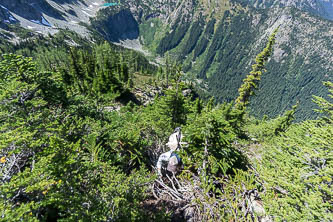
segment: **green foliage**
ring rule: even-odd
[[[286,131],[289,127],[294,119],[294,114],[296,110],[298,105],[294,105],[291,110],[285,112],[285,113],[282,117],[278,118],[278,120],[275,126],[274,133],[276,135],[280,134],[281,133]]]
[[[203,12],[201,7],[195,8],[194,18],[190,21],[189,28],[179,43],[164,53],[168,52],[183,63],[184,71],[188,73],[191,79],[198,77],[205,80],[203,86],[204,90],[198,92],[203,99],[214,95],[218,103],[234,101],[239,95],[238,88],[243,84],[242,80],[246,78],[246,74],[252,70],[248,63],[264,48],[261,36],[263,30],[267,30],[267,20],[278,11],[271,13],[269,9],[259,11],[250,7],[245,9],[238,4],[245,1],[235,1],[231,4],[239,5],[225,12],[222,19],[214,20],[221,11],[219,10],[214,14]],[[315,118],[320,115],[313,111],[315,105],[311,100],[313,94],[326,98],[325,88],[321,85],[321,81],[332,81],[329,69],[330,63],[322,55],[322,51],[330,52],[332,47],[329,38],[316,33],[326,33],[330,26],[329,21],[321,21],[315,26],[311,17],[304,16],[303,12],[287,8],[286,13],[295,18],[301,23],[311,28],[313,32],[306,33],[307,38],[299,37],[300,26],[291,26],[287,34],[289,41],[279,42],[278,49],[273,59],[269,59],[265,65],[267,70],[261,79],[257,89],[255,89],[257,96],[252,98],[248,107],[251,115],[261,119],[264,114],[272,118],[282,114],[298,101],[300,105],[298,110],[295,114],[296,121]],[[159,30],[150,30],[150,22],[156,23],[161,20],[148,18],[144,22],[143,37],[150,32],[154,32],[154,39],[143,43],[148,48],[155,52],[156,46],[161,39],[170,35],[171,31],[175,32],[177,26],[184,23],[177,21],[175,27],[159,26]],[[294,51],[305,41],[313,42],[317,46],[312,49]],[[312,51],[311,55],[305,56],[307,50]],[[162,43],[167,46],[170,41]],[[204,25],[198,26],[202,20]],[[204,4],[200,1],[195,4]]]
[[[0,142],[0,174],[1,178],[0,185],[0,212],[4,221],[48,221],[52,220],[67,221],[77,221],[81,220],[98,221],[114,220],[119,221],[143,221],[147,219],[146,212],[142,207],[142,202],[145,198],[148,184],[151,180],[143,166],[135,165],[138,170],[131,168],[131,164],[118,165],[116,157],[120,155],[125,160],[132,160],[133,156],[124,148],[113,151],[111,141],[118,139],[124,144],[131,144],[135,135],[136,140],[142,142],[138,134],[132,134],[133,130],[125,132],[117,130],[125,119],[117,114],[103,115],[89,98],[80,96],[73,96],[65,88],[59,73],[39,73],[31,59],[12,55],[4,55],[0,64],[1,86],[0,103],[1,110],[0,115],[1,127]],[[118,117],[118,125],[111,123]],[[113,129],[109,136],[108,129]],[[64,93],[61,98],[58,93]],[[129,135],[131,139],[125,140]],[[115,139],[113,134],[118,134]]]
[[[158,44],[160,39],[159,38],[160,32],[164,31],[165,28],[160,20],[156,18],[152,18],[141,23],[140,26],[140,35],[142,36],[144,45],[147,46],[153,50],[151,51],[154,51]]]
[[[203,107],[202,108],[202,103],[201,99],[197,98],[195,102],[195,113],[198,115],[200,115],[202,111]]]
[[[119,221],[127,221],[128,217],[135,221],[139,219],[142,215],[139,211],[140,198],[142,200],[146,187],[142,185],[148,181],[143,175],[146,173],[143,171],[129,175],[125,175],[114,167],[110,166],[107,162],[91,161],[86,159],[86,154],[81,150],[79,142],[74,145],[66,144],[51,137],[50,145],[51,150],[41,154],[32,170],[28,169],[16,176],[7,184],[0,189],[7,194],[7,200],[2,200],[3,207],[2,212],[8,220],[23,218],[29,219],[48,220],[56,219],[60,221],[72,221],[83,220],[98,221],[111,219]],[[20,196],[14,197],[19,191],[23,192],[24,198],[14,209],[11,204],[15,203]],[[20,211],[22,215],[16,214]],[[126,192],[129,190],[133,192]]]
[[[264,198],[265,205],[268,212],[272,215],[279,221],[286,220],[293,221],[301,218],[310,221],[314,221],[321,220],[328,221],[332,220],[332,212],[330,200],[332,193],[331,187],[333,172],[332,154],[331,149],[333,144],[332,137],[333,130],[331,125],[326,124],[319,127],[317,122],[308,122],[303,124],[293,126],[284,136],[274,140],[274,145],[267,147],[263,158],[263,162],[259,166],[261,177],[265,182],[265,186],[268,192]]]
[[[240,151],[231,146],[232,141],[238,136],[239,131],[238,126],[234,125],[233,120],[237,119],[239,114],[234,113],[234,109],[230,109],[232,104],[228,104],[211,110],[207,109],[204,109],[200,116],[196,115],[191,118],[186,126],[186,139],[189,143],[189,147],[185,150],[188,155],[185,161],[185,166],[201,171],[199,169],[206,171],[208,171],[204,174],[215,175],[222,172],[224,176],[227,173],[232,173],[232,169],[238,168],[241,169],[246,169],[246,158],[242,155]]]
[[[254,38],[253,34],[246,31],[250,25],[250,19],[244,14],[238,13],[233,16],[227,11],[220,22],[216,26],[215,33],[214,28],[216,22],[213,18],[207,25],[205,33],[202,38],[204,46],[199,52],[202,52],[202,61],[199,61],[196,73],[199,78],[207,79],[210,89],[211,95],[215,95],[218,102],[230,102],[232,98],[236,97],[237,90],[233,87],[228,87],[231,85],[239,85],[242,77],[241,72],[243,72],[247,64],[245,66],[246,59],[248,55],[244,52],[246,46],[250,44],[252,38]],[[204,42],[208,40],[208,44]]]
[[[185,56],[193,51],[196,46],[201,35],[203,31],[204,22],[202,19],[204,18],[200,18],[199,20],[194,22],[189,30],[189,38],[186,42],[186,43],[183,47],[181,58],[181,59],[185,58]]]
[[[211,19],[206,26],[204,33],[204,34],[196,45],[194,51],[194,58],[198,57],[205,51],[210,39],[214,32],[214,26],[216,21],[215,19]]]
[[[109,101],[119,97],[119,99],[129,93],[129,89],[133,87],[133,73],[140,69],[147,72],[148,70],[153,71],[152,65],[146,65],[147,61],[145,59],[143,62],[141,57],[131,53],[119,51],[113,48],[113,46],[106,42],[103,44],[97,45],[90,50],[85,49],[71,48],[69,54],[68,59],[70,62],[69,67],[61,66],[59,68],[67,88],[73,93],[79,93],[97,99],[97,101]]]
[[[326,99],[321,97],[315,96],[314,97],[314,102],[320,107],[319,111],[318,108],[316,111],[320,113],[325,115],[324,118],[328,123],[332,123],[333,115],[333,104]],[[324,82],[324,85],[327,86],[330,94],[329,93],[329,98],[333,99],[333,83],[328,81],[329,82]]]
[[[257,185],[255,181],[255,176],[246,171],[237,169],[233,171],[233,176],[228,175],[224,175],[220,177],[200,177],[198,182],[193,178],[197,178],[187,171],[185,171],[180,177],[185,180],[191,180],[197,191],[199,188],[201,192],[197,194],[190,204],[196,207],[196,212],[194,218],[195,221],[251,221],[258,218],[256,213],[249,211],[245,212],[247,207],[252,208],[254,203],[250,200],[250,196],[256,192]],[[263,215],[257,215],[262,217]]]
[[[77,48],[60,43],[73,40],[73,36],[59,35],[58,37],[40,38],[18,46],[17,50],[36,57],[36,64],[30,58],[9,54],[2,56],[0,64],[0,212],[3,221],[168,221],[175,210],[166,204],[160,210],[157,201],[151,195],[150,184],[157,178],[147,170],[154,166],[159,154],[166,151],[165,144],[170,134],[176,126],[182,126],[184,140],[189,143],[180,152],[185,170],[177,176],[182,186],[187,183],[195,187],[190,194],[195,198],[185,201],[187,206],[195,205],[202,214],[196,215],[199,221],[246,221],[258,219],[253,211],[254,193],[257,202],[261,198],[266,209],[262,216],[268,215],[278,221],[289,221],[304,220],[311,221],[332,221],[332,142],[332,105],[331,100],[315,96],[315,102],[320,106],[321,119],[296,124],[292,122],[296,113],[296,106],[278,118],[257,120],[246,115],[244,107],[259,80],[271,48],[266,48],[258,57],[252,73],[255,77],[248,79],[248,87],[244,89],[238,110],[232,102],[215,106],[215,97],[206,102],[199,99],[192,101],[195,91],[186,96],[183,90],[192,88],[182,81],[181,67],[168,64],[166,72],[161,71],[162,81],[154,84],[167,85],[164,89],[156,88],[156,98],[142,107],[129,102],[126,106],[115,102],[115,97],[129,97],[131,89],[138,88],[132,74],[138,71],[142,73],[154,73],[155,68],[139,54],[121,49],[107,43],[89,46],[81,42]],[[224,44],[229,38],[224,25],[220,24],[216,31],[222,38],[213,37],[213,45],[208,46],[200,42],[204,37],[208,40],[214,32],[214,21],[202,31],[202,24],[196,23],[188,27],[192,33],[199,32],[189,38],[187,47],[199,55],[208,47],[207,68],[214,59],[213,50]],[[173,41],[182,39],[181,32],[176,30],[172,37]],[[238,45],[231,45],[223,49],[227,52],[240,49]],[[329,98],[332,98],[332,82],[326,82],[330,92]],[[245,144],[256,148],[263,150],[246,150]],[[255,158],[248,158],[249,151],[253,151]],[[54,46],[59,46],[59,54],[56,50]],[[41,42],[41,47],[33,48]],[[10,50],[15,50],[14,46],[9,46]],[[215,58],[222,58],[220,54]]]
[[[50,86],[53,86],[51,78],[50,81],[42,81],[45,79],[40,79],[36,71],[35,63],[34,65],[29,58],[24,58],[10,54],[11,55],[4,55],[0,65],[0,71],[1,81],[0,85],[1,89],[0,101],[2,101],[0,105],[1,107],[0,119],[1,123],[1,148],[5,153],[14,152],[19,152],[21,147],[25,149],[28,153],[32,152],[43,144],[41,137],[45,133],[47,133],[47,127],[48,125],[50,112],[47,109],[45,113],[43,109],[49,105],[46,99],[41,96],[47,93],[46,86],[47,82],[51,82]],[[55,92],[53,97],[49,97],[48,100],[52,102],[54,98],[58,96],[57,92]],[[45,122],[45,126],[40,125],[42,118]]]
[[[246,131],[250,137],[256,140],[261,141],[268,141],[274,137],[284,133],[285,132],[286,132],[293,123],[295,113],[298,106],[299,105],[294,105],[291,110],[288,110],[284,113],[285,114],[274,119],[267,119],[267,117],[265,117],[261,120],[256,119],[252,117],[252,118],[247,121],[246,126],[247,124],[245,132]]]
[[[12,45],[10,49],[8,49],[3,53],[9,53],[9,52],[29,57],[33,57],[37,64],[39,70],[46,71],[54,71],[62,65],[68,68],[69,62],[67,55],[70,45],[76,45],[81,48],[88,49],[91,47],[87,40],[83,38],[74,32],[62,30],[56,34],[51,36],[46,37],[39,35],[35,36],[30,34],[30,36],[24,38],[25,40],[18,43],[19,44]]]
[[[163,54],[173,48],[177,46],[181,41],[185,35],[190,26],[190,24],[185,22],[178,22],[177,21],[172,29],[173,30],[172,32],[167,34],[160,42],[156,50],[157,53],[162,55]]]
[[[189,112],[189,108],[188,103],[180,91],[181,85],[179,91],[175,90],[175,88],[170,88],[165,91],[165,96],[155,97],[154,104],[146,108],[142,116],[145,128],[151,128],[157,134],[159,138],[163,138],[163,140],[166,140],[175,127],[185,124],[187,120],[187,115]]]
[[[275,36],[278,30],[277,28],[271,35],[269,38],[267,45],[263,51],[257,55],[256,60],[256,64],[252,65],[252,70],[248,76],[243,80],[243,84],[239,89],[239,95],[237,99],[236,100],[236,107],[241,108],[241,109],[247,106],[249,102],[250,96],[254,94],[254,89],[256,89],[257,88],[261,78],[262,72],[265,71],[265,66],[264,66],[270,56],[272,52],[272,48],[275,42]]]
[[[332,106],[332,103],[317,96],[317,101],[321,108],[320,111],[327,116],[322,119],[314,121],[308,121],[296,124],[291,124],[285,132],[279,131],[279,136],[271,136],[264,145],[262,153],[262,160],[257,162],[258,173],[265,189],[266,193],[263,197],[266,210],[276,221],[293,221],[301,218],[308,221],[332,221],[332,209],[331,205],[333,168],[332,155],[333,140],[332,139],[333,127],[332,129],[330,110],[325,108]],[[295,106],[293,110],[286,112],[286,115],[277,120],[275,125],[282,126],[281,123],[287,123],[286,119],[294,112]],[[262,131],[267,131],[267,126],[275,124],[270,121]],[[272,127],[271,134],[280,128]]]
[[[128,68],[120,61],[121,57],[114,57],[115,55],[111,49],[109,44],[106,43],[98,47],[97,47],[93,54],[86,51],[77,51],[76,49],[72,49],[70,53],[70,62],[71,60],[70,72],[68,72],[66,68],[62,70],[64,76],[66,76],[66,80],[69,86],[74,85],[78,89],[80,93],[88,95],[95,95],[98,97],[109,93],[113,93],[119,96],[123,91],[123,84],[128,81]]]

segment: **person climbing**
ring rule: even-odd
[[[171,149],[167,152],[163,153],[160,155],[156,165],[157,170],[159,175],[162,176],[162,172],[161,171],[163,163],[167,163],[167,171],[174,173],[181,169],[182,163],[180,156],[175,152],[178,151],[181,146],[181,144],[187,144],[182,142],[181,142],[183,135],[182,137],[181,131],[181,127],[177,127],[171,135],[170,135],[168,143],[166,145]]]

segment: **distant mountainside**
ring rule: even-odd
[[[298,118],[310,118],[314,116],[312,99],[312,95],[324,95],[324,88],[321,81],[332,80],[333,74],[332,58],[333,54],[332,45],[333,23],[293,7],[274,7],[263,9],[254,8],[243,1],[222,1],[218,3],[211,1],[203,1],[199,2],[187,0],[172,4],[164,4],[170,7],[163,7],[163,2],[158,4],[147,1],[142,1],[139,8],[129,1],[127,7],[132,8],[132,13],[139,23],[140,35],[140,40],[150,51],[159,55],[166,55],[182,63],[185,71],[191,76],[203,79],[209,93],[215,97],[219,102],[232,101],[237,95],[237,90],[246,74],[249,72],[255,56],[263,47],[268,36],[275,28],[279,27],[274,53],[267,66],[267,71],[263,76],[260,88],[251,103],[252,112],[258,116],[267,115],[272,117],[281,114],[299,101],[300,107],[296,114]]]
[[[107,40],[133,48],[148,51],[152,58],[164,56],[181,63],[189,79],[201,84],[201,88],[205,94],[212,95],[220,102],[231,101],[235,99],[243,79],[249,71],[256,55],[263,47],[269,35],[275,28],[279,27],[274,53],[269,62],[256,97],[252,98],[251,107],[252,112],[258,116],[267,115],[272,117],[283,113],[298,101],[300,105],[296,116],[302,119],[314,117],[312,95],[322,96],[327,93],[322,85],[322,81],[333,80],[333,54],[332,45],[333,25],[332,21],[318,17],[331,18],[332,1],[304,1],[266,1],[224,0],[220,1],[204,0],[140,0],[136,1],[124,0],[120,4],[107,7],[103,6],[104,0],[49,0],[15,1],[3,0],[0,4],[0,28],[4,28],[9,24],[15,22],[32,31],[44,34],[52,34],[61,29],[69,29],[91,39],[95,35],[101,35]],[[126,40],[134,40],[130,46]]]
[[[254,6],[258,8],[269,8],[278,6],[280,7],[284,7],[288,6],[297,8],[304,11],[307,11],[315,15],[328,19],[333,20],[333,0],[282,0],[284,1],[278,0],[249,0],[250,3]]]
[[[35,33],[48,34],[53,34],[62,29],[68,29],[76,32],[83,36],[91,36],[86,26],[89,24],[89,18],[96,16],[97,11],[101,9],[104,2],[104,0],[2,0],[0,3],[0,9],[7,11],[17,20],[18,20],[21,26]],[[4,24],[8,25],[8,21],[2,16],[0,11],[0,25]]]

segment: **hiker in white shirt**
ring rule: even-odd
[[[180,147],[182,136],[180,127],[177,127],[174,131],[174,133],[170,135],[168,143],[166,145],[171,149],[167,152],[163,153],[160,155],[156,165],[157,170],[159,175],[161,176],[162,174],[161,170],[163,163],[168,163],[167,168],[167,170],[173,173],[176,173],[181,166],[182,165],[180,157],[177,155],[176,151],[178,151]]]

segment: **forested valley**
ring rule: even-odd
[[[299,221],[333,221],[332,201],[333,153],[333,102],[313,94],[313,100],[321,116],[316,119],[293,123],[298,104],[280,116],[256,118],[249,114],[248,107],[265,73],[265,65],[272,53],[276,30],[267,41],[266,47],[258,54],[250,71],[239,88],[237,100],[217,105],[214,98],[204,99],[199,96],[195,85],[184,79],[181,65],[175,61],[167,66],[158,67],[150,63],[142,54],[99,40],[93,43],[86,40],[69,31],[62,31],[53,36],[33,38],[15,45],[1,39],[0,79],[0,221]],[[167,150],[166,141],[176,127],[181,127],[185,143],[179,152],[184,168],[176,175],[157,176],[155,166],[159,155]],[[333,99],[333,82],[325,82],[328,98]]]

